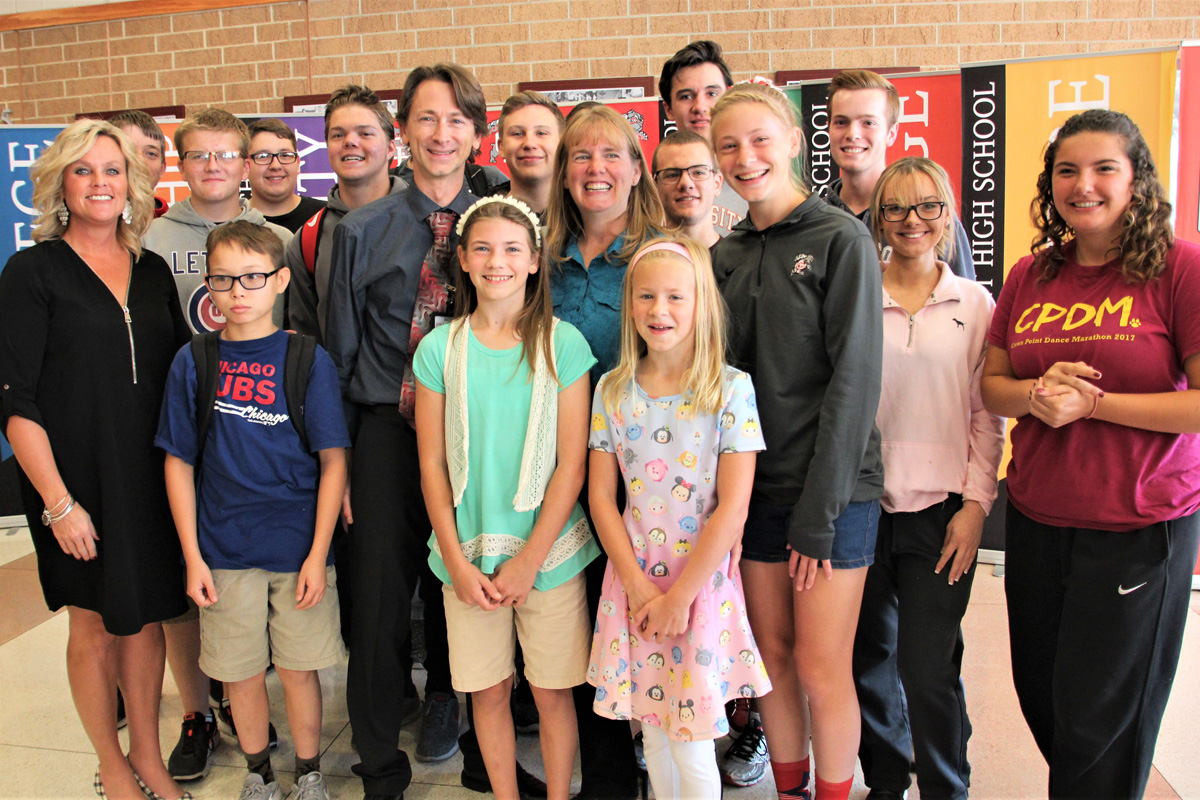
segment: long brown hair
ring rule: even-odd
[[[1057,275],[1065,260],[1063,244],[1074,237],[1074,232],[1057,211],[1053,197],[1053,171],[1059,146],[1064,140],[1081,133],[1094,132],[1113,135],[1121,141],[1132,168],[1131,200],[1123,215],[1123,226],[1116,248],[1121,261],[1119,271],[1127,284],[1143,284],[1157,277],[1165,269],[1166,256],[1175,239],[1170,221],[1171,205],[1159,180],[1152,155],[1138,127],[1127,115],[1115,111],[1092,109],[1073,116],[1060,128],[1055,139],[1045,147],[1043,170],[1037,180],[1037,193],[1030,206],[1031,219],[1038,232],[1030,246],[1035,258],[1035,268],[1040,271],[1040,280],[1051,280]]]
[[[460,266],[465,259],[471,231],[477,222],[488,219],[501,219],[520,225],[528,236],[530,252],[536,258],[538,269],[526,281],[524,302],[515,324],[516,333],[522,344],[522,356],[529,366],[531,379],[539,354],[544,352],[552,379],[558,380],[552,345],[553,310],[549,286],[549,272],[541,250],[537,246],[538,232],[529,216],[505,200],[498,198],[468,210],[459,239],[458,254],[460,265],[456,277],[457,295],[459,299],[456,317],[465,318],[478,307],[478,294],[469,276]]]
[[[645,241],[667,228],[662,204],[637,137],[627,120],[608,106],[597,105],[574,110],[569,117],[557,150],[550,197],[544,220],[547,226],[546,251],[556,264],[564,262],[567,243],[572,236],[582,236],[584,228],[581,213],[565,184],[570,150],[593,137],[600,137],[615,148],[624,148],[641,173],[640,181],[631,188],[627,207],[624,245],[618,256],[622,262],[628,262]]]

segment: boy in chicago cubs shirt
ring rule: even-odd
[[[208,238],[207,286],[227,325],[220,335],[216,399],[204,443],[198,442],[196,365],[191,345],[177,353],[168,380],[155,444],[166,450],[166,484],[187,567],[187,591],[201,609],[201,669],[226,685],[249,770],[241,796],[245,800],[280,800],[282,793],[269,761],[266,667],[273,662],[284,688],[295,750],[298,800],[328,800],[319,765],[321,693],[317,670],[338,663],[343,656],[335,578],[329,546],[345,483],[347,436],[334,364],[318,346],[309,370],[302,415],[308,450],[289,415],[284,376],[289,334],[275,327],[271,313],[276,297],[286,290],[290,274],[283,264],[283,245],[273,232],[241,220],[214,229]]]

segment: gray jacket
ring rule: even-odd
[[[874,423],[880,397],[882,364],[882,297],[881,272],[873,241],[860,221],[811,195],[781,221],[759,232],[748,217],[715,247],[714,272],[729,308],[732,363],[752,375],[767,450],[758,456],[752,497],[755,501],[794,507],[786,537],[794,550],[810,558],[829,559],[834,535],[834,522],[849,503],[879,499],[884,485],[879,432]]]
[[[203,217],[193,208],[190,197],[171,206],[165,215],[153,221],[143,238],[143,246],[161,256],[171,268],[184,314],[193,332],[200,333],[223,328],[223,321],[209,298],[205,281],[208,234],[220,224]],[[230,221],[243,220],[264,226],[275,233],[286,247],[294,235],[284,227],[266,221],[261,212],[251,207],[248,200],[241,199],[241,213]],[[276,324],[282,326],[284,302],[281,294],[275,305],[273,317]]]
[[[304,230],[313,220],[307,221],[288,246],[285,255],[285,262],[292,274],[287,299],[287,327],[300,333],[315,336],[323,343],[326,320],[324,310],[328,289],[335,228],[350,210],[340,198],[339,186],[335,185],[328,194],[327,202],[321,219],[313,272],[309,272],[304,260],[302,240]],[[398,194],[406,185],[400,178],[391,175],[389,195]]]

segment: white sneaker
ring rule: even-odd
[[[278,781],[266,783],[261,775],[254,773],[249,773],[244,781],[239,800],[282,800],[282,792]]]
[[[301,776],[296,782],[294,800],[331,800],[322,772],[314,771]]]

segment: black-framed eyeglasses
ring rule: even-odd
[[[251,153],[250,158],[256,165],[267,166],[271,164],[272,160],[277,159],[281,165],[291,164],[297,161],[298,157],[298,153],[291,151],[286,151],[277,153],[265,152]]]
[[[211,291],[220,292],[231,291],[235,280],[239,282],[245,290],[255,290],[263,288],[267,282],[267,278],[279,272],[282,267],[269,272],[253,272],[236,276],[208,274],[205,278],[205,283]]]
[[[206,164],[212,158],[223,164],[229,164],[243,160],[242,154],[238,151],[226,150],[228,151],[186,151],[180,155],[180,159],[195,164]]]
[[[919,219],[930,221],[938,219],[943,215],[946,204],[944,201],[927,201],[909,206],[894,204],[886,204],[881,207],[882,216],[886,221],[899,222],[906,220],[911,212],[915,210]]]
[[[700,164],[690,166],[686,168],[665,168],[654,172],[653,177],[665,185],[673,185],[678,183],[685,171],[693,181],[701,182],[710,179],[716,171],[709,165]]]

